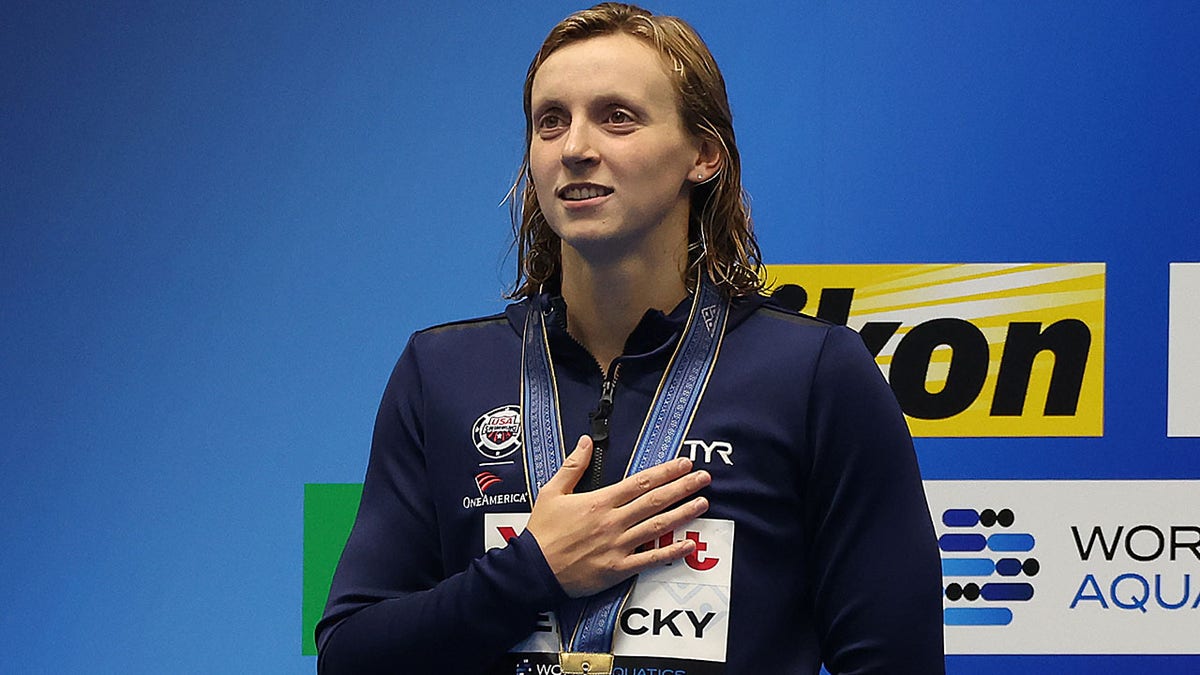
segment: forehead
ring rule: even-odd
[[[600,96],[617,96],[635,99],[649,105],[665,105],[673,108],[675,103],[674,85],[668,75],[662,58],[654,48],[642,40],[625,34],[614,34],[589,38],[560,47],[545,59],[535,75],[531,91],[531,99],[534,107],[546,102],[570,103]]]

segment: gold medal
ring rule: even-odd
[[[560,652],[559,657],[561,670],[564,675],[611,675],[613,667],[614,656],[612,654],[600,653],[572,652]]]

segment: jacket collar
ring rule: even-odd
[[[690,295],[668,313],[655,309],[648,309],[627,340],[623,355],[631,357],[646,356],[663,351],[674,346],[685,329],[692,302]],[[553,351],[582,352],[581,358],[594,364],[594,360],[566,331],[566,304],[560,294],[545,292],[522,300],[507,307],[505,313],[511,327],[520,336],[523,332],[527,312],[532,308],[545,313],[548,337]],[[726,333],[731,332],[767,299],[759,294],[734,298],[727,324]]]

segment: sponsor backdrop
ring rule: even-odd
[[[2,672],[313,672],[311,629],[358,498],[377,397],[409,333],[428,324],[498,311],[511,268],[504,196],[521,155],[520,84],[531,53],[550,26],[574,6],[239,3],[17,3],[6,6],[0,62],[0,480]],[[762,246],[781,300],[859,330],[897,394],[914,433],[944,558],[946,635],[950,673],[1200,672],[1200,261],[1200,6],[1193,2],[921,3],[650,4],[688,17],[708,39],[726,73]],[[673,626],[724,631],[718,610],[696,610]],[[649,611],[627,617],[631,636],[668,621]],[[481,500],[492,479],[480,470]]]

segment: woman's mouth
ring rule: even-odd
[[[613,194],[613,188],[592,184],[570,184],[559,189],[557,193],[560,199],[567,201],[583,201]]]

